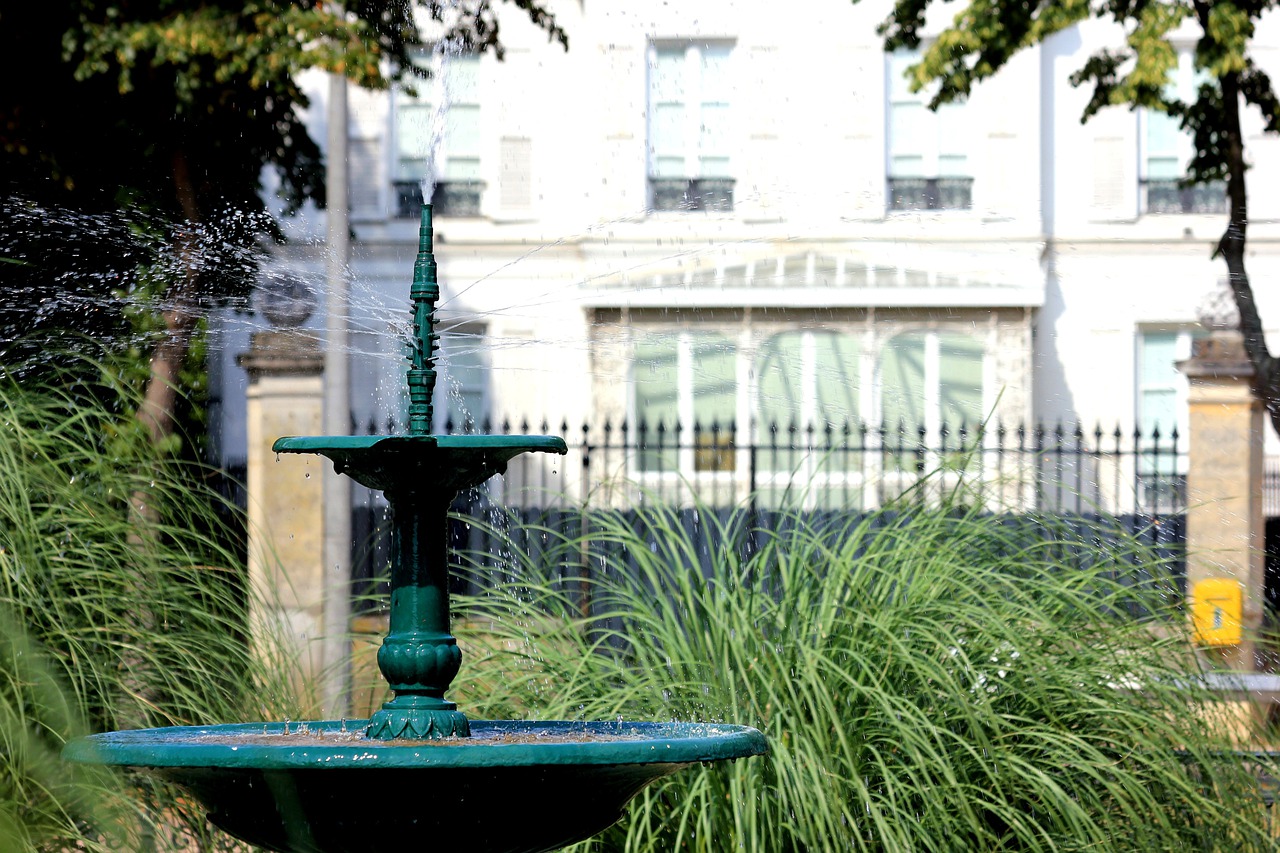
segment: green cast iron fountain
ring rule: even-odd
[[[471,721],[444,697],[461,664],[461,653],[450,631],[446,538],[448,509],[457,493],[504,471],[509,460],[524,452],[566,453],[564,440],[553,436],[431,436],[435,344],[434,313],[439,294],[433,253],[430,206],[424,206],[412,290],[414,341],[408,378],[410,401],[408,434],[396,436],[283,437],[274,443],[276,453],[319,453],[360,484],[386,492],[392,515],[390,626],[377,658],[394,696],[366,722],[317,721],[132,730],[95,735],[68,743],[63,756],[72,761],[146,768],[186,788],[206,807],[210,820],[235,836],[268,849],[301,853],[368,853],[434,846],[486,853],[529,853],[554,849],[595,834],[620,818],[625,804],[646,784],[691,764],[760,755],[767,750],[761,733],[745,726],[684,723]]]

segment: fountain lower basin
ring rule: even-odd
[[[367,721],[327,721],[290,724],[243,724],[120,731],[86,737],[69,744],[63,755],[74,762],[142,767],[185,788],[207,808],[210,821],[239,838],[270,850],[298,853],[366,853],[410,849],[429,839],[434,846],[486,853],[531,853],[550,850],[590,837],[618,820],[627,802],[647,784],[692,764],[759,755],[767,751],[763,735],[749,727],[696,723],[473,721],[470,737],[428,741],[376,740],[355,735]]]

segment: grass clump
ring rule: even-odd
[[[535,530],[538,554],[512,546],[519,565],[485,594],[456,602],[482,660],[471,657],[454,689],[461,702],[487,716],[705,720],[757,725],[770,741],[768,757],[684,772],[638,796],[625,821],[583,849],[641,851],[1262,850],[1271,849],[1256,780],[1223,750],[1230,746],[1196,711],[1209,700],[1188,678],[1197,668],[1183,633],[1179,597],[1150,552],[1125,536],[1081,537],[1051,527],[960,510],[889,510],[853,518],[784,512],[768,517],[649,507],[632,513],[592,513],[586,538]]]
[[[225,507],[197,469],[154,450],[132,416],[136,403],[114,384],[26,387],[0,381],[0,591],[0,849],[177,849],[178,844],[214,843],[203,835],[203,818],[189,814],[167,789],[141,776],[128,788],[117,773],[67,765],[58,756],[67,739],[90,731],[235,720],[263,713],[279,681],[249,652],[243,563],[226,528]]]

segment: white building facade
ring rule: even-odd
[[[1164,117],[1114,108],[1081,125],[1087,94],[1067,81],[1089,53],[1119,36],[1104,24],[1086,23],[1021,54],[966,102],[931,113],[900,77],[911,57],[886,54],[875,30],[887,6],[828,0],[791,15],[762,0],[720,0],[696,5],[561,3],[554,7],[572,45],[566,54],[513,12],[502,19],[507,59],[426,57],[437,76],[415,92],[352,92],[348,134],[352,226],[352,412],[358,430],[403,422],[402,342],[420,199],[433,200],[443,328],[439,420],[456,428],[491,418],[559,427],[641,431],[697,426],[702,436],[688,447],[618,458],[608,476],[731,480],[735,489],[767,487],[775,470],[803,464],[794,456],[766,466],[734,449],[767,445],[786,430],[888,428],[937,443],[1040,422],[1129,434],[1185,427],[1185,383],[1174,367],[1198,331],[1197,308],[1226,272],[1210,255],[1226,221],[1221,189],[1179,190],[1190,142]],[[1264,320],[1280,327],[1280,303],[1267,285],[1280,274],[1280,143],[1249,113],[1250,271]],[[232,359],[248,338],[228,333],[221,362],[223,456],[233,464],[243,452],[243,378]],[[276,267],[317,283],[324,277],[319,213],[295,223],[299,238],[277,258]],[[1280,27],[1264,21],[1257,54],[1280,71]],[[875,470],[839,484],[855,491],[894,469],[881,452]],[[314,136],[323,140],[324,103],[317,92]],[[1188,64],[1177,85],[1194,81]]]

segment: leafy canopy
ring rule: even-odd
[[[39,363],[55,330],[70,329],[99,341],[136,339],[126,312],[154,294],[160,301],[144,309],[164,316],[165,334],[178,339],[205,305],[245,296],[256,272],[255,258],[264,239],[281,237],[263,194],[265,171],[277,172],[281,207],[287,214],[308,201],[325,206],[324,157],[301,117],[309,102],[298,77],[312,68],[343,74],[359,85],[376,88],[429,73],[411,62],[415,54],[444,42],[457,51],[501,51],[498,7],[515,7],[554,42],[567,47],[567,36],[539,0],[357,0],[338,6],[308,0],[65,0],[46,4],[8,3],[0,12],[0,173],[0,368]],[[157,270],[173,274],[158,283]]]
[[[1270,132],[1280,131],[1280,105],[1268,75],[1256,65],[1251,49],[1258,18],[1276,4],[1270,0],[1247,0],[1239,2],[1117,0],[1095,3],[1076,0],[971,0],[922,52],[920,61],[907,71],[916,90],[936,85],[931,107],[967,97],[976,84],[992,76],[1019,51],[1090,18],[1118,23],[1117,43],[1094,52],[1071,78],[1072,85],[1090,85],[1093,91],[1081,120],[1087,120],[1108,105],[1140,107],[1168,113],[1192,133],[1196,152],[1189,166],[1187,179],[1193,183],[1227,179],[1230,155],[1224,131],[1227,126],[1221,80],[1229,74],[1246,102],[1259,109]],[[887,49],[918,48],[931,0],[899,0],[880,27]],[[1198,24],[1192,61],[1201,81],[1192,100],[1181,100],[1170,82],[1178,63],[1178,44],[1188,21]]]

